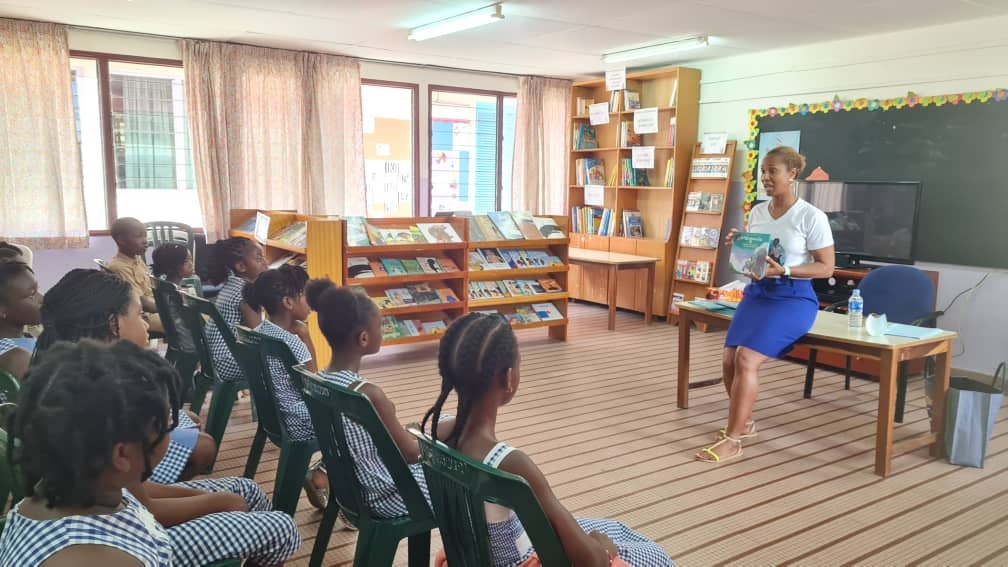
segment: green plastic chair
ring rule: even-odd
[[[182,387],[180,393],[180,401],[188,399],[193,389],[193,379],[200,362],[195,346],[196,341],[187,325],[178,326],[179,322],[185,323],[182,317],[182,300],[180,291],[170,282],[151,276],[151,283],[157,308],[164,328],[164,336],[167,347],[165,357],[176,369],[182,379]]]
[[[408,564],[413,567],[430,565],[430,531],[437,526],[433,514],[399,450],[368,398],[361,394],[339,386],[306,369],[302,364],[293,368],[301,376],[302,390],[316,433],[329,478],[330,494],[316,538],[309,566],[316,567],[322,565],[335,522],[340,511],[359,529],[354,558],[355,567],[392,565],[398,544],[404,538],[408,538]],[[359,482],[343,425],[345,419],[355,422],[364,428],[371,437],[405,504],[410,515],[391,519],[372,516]]]
[[[187,247],[190,252],[194,254],[194,232],[191,226],[183,223],[171,221],[152,221],[144,224],[147,233],[148,243],[153,249],[165,243],[173,242],[181,244]]]
[[[208,300],[181,293],[183,317],[193,336],[200,363],[200,371],[194,381],[193,395],[190,404],[191,411],[199,414],[208,388],[212,388],[212,396],[206,420],[203,425],[204,431],[212,437],[220,447],[238,392],[249,387],[247,380],[228,382],[217,379],[215,363],[207,336],[204,318],[215,323],[221,334],[228,349],[241,369],[241,364],[232,327],[226,323],[214,304]]]
[[[542,564],[551,567],[569,566],[571,563],[552,524],[547,517],[532,489],[522,477],[483,464],[416,431],[411,431],[420,441],[421,461],[427,481],[434,513],[437,520],[449,565],[493,565],[485,514],[485,503],[489,502],[510,508],[516,513],[531,541]]]
[[[6,402],[16,403],[18,399],[20,387],[19,381],[8,371],[0,369],[0,394]]]
[[[293,367],[298,363],[287,344],[282,341],[240,326],[235,328],[239,361],[245,371],[258,417],[257,428],[245,467],[244,476],[251,479],[255,477],[267,439],[280,448],[280,452],[272,500],[272,508],[293,516],[296,510],[304,478],[308,470],[311,458],[318,449],[318,444],[315,439],[296,441],[291,438],[282,419],[273,391],[274,380],[283,379],[271,375],[270,361],[278,359],[285,367],[296,388],[300,389],[300,375],[293,371]]]

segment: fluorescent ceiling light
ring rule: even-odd
[[[489,6],[418,27],[411,30],[408,39],[416,41],[420,41],[477,27],[502,20],[501,3],[496,3]]]
[[[611,52],[603,54],[602,59],[604,63],[617,63],[647,58],[685,50],[698,48],[708,46],[708,36],[699,36],[681,40],[652,45],[638,48]]]

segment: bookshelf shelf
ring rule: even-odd
[[[565,319],[550,320],[528,323],[516,323],[512,324],[512,328],[516,330],[531,329],[549,327],[555,327],[566,326],[569,320]]]
[[[460,270],[455,272],[411,274],[396,276],[353,278],[346,279],[346,285],[358,285],[366,287],[376,287],[380,286],[394,288],[409,283],[419,283],[443,281],[456,280],[462,280],[466,278],[466,274]]]
[[[610,151],[614,151],[623,148],[609,147],[602,147],[598,148],[583,148],[573,149],[572,152],[579,153],[590,153]]]
[[[525,249],[541,249],[556,246],[569,245],[570,239],[566,238],[558,238],[531,240],[506,240],[472,241],[469,242],[469,249],[473,250],[481,248],[499,248],[514,249],[518,248]]]
[[[468,279],[481,281],[507,279],[525,279],[536,276],[545,276],[558,273],[564,273],[568,271],[568,265],[554,266],[501,270],[470,270]]]
[[[717,250],[717,248],[711,247],[680,244],[679,247],[682,249],[709,250]]]
[[[705,282],[684,278],[679,278],[677,277],[673,279],[676,282],[688,283],[689,284],[700,285],[706,287],[710,285],[710,282]]]
[[[345,251],[348,256],[371,256],[385,254],[391,255],[402,254],[412,254],[428,252],[436,252],[454,250],[463,250],[466,246],[465,241],[460,243],[428,244],[417,243],[346,247]]]
[[[532,295],[515,296],[489,299],[469,300],[469,310],[482,309],[507,305],[514,305],[538,303],[551,302],[563,300],[567,300],[569,295],[565,292],[559,292],[555,293],[551,293]]]
[[[460,297],[460,301],[449,303],[417,304],[391,307],[381,309],[382,315],[399,315],[423,313],[442,311],[457,311],[466,309],[466,304]]]
[[[584,120],[589,120],[591,116],[587,115],[576,115],[571,117],[573,121]],[[614,116],[619,114],[619,112],[608,112],[609,116]]]
[[[426,333],[415,336],[402,337],[383,339],[382,344],[385,346],[412,344],[436,340],[440,340],[440,335],[443,333]]]
[[[626,128],[632,128],[634,110],[625,110],[625,92],[613,93],[607,91],[603,77],[573,84],[569,107],[575,134],[591,126],[599,147],[616,147],[617,151],[590,153],[572,149],[569,154],[569,174],[568,205],[580,209],[586,206],[584,186],[578,182],[590,167],[602,166],[607,184],[600,209],[608,209],[614,224],[622,229],[623,211],[639,211],[644,238],[627,238],[572,232],[570,245],[574,247],[654,257],[658,259],[655,268],[652,313],[665,314],[667,310],[675,263],[676,237],[679,233],[689,174],[690,153],[697,136],[700,71],[682,66],[627,73],[625,89],[637,93],[641,108],[658,108],[658,132],[640,135],[640,145],[655,147],[655,167],[647,171],[646,185],[625,185],[630,178],[622,176],[621,165],[630,158],[635,139],[623,136]],[[571,298],[605,304],[608,286],[609,271],[599,266],[572,266],[568,278]],[[644,313],[647,282],[646,269],[620,271],[616,306]],[[592,126],[580,118],[579,100],[609,101],[612,112],[609,124]],[[665,174],[671,165],[671,187],[665,186]],[[572,214],[572,230],[577,230],[577,218]],[[577,170],[580,163],[585,171]]]

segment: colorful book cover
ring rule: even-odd
[[[388,276],[393,276],[406,275],[407,272],[401,260],[396,258],[381,258],[380,261]]]
[[[347,260],[348,268],[348,278],[372,278],[376,275],[372,268],[369,260],[365,257],[352,257]]]
[[[389,275],[385,269],[383,264],[378,260],[372,260],[369,262],[373,272],[376,277],[383,277]]]
[[[417,257],[416,260],[424,273],[439,273],[443,271],[441,266],[437,259],[433,257]]]
[[[712,212],[722,212],[723,208],[724,200],[724,195],[719,193],[711,193],[709,199],[709,210]]]
[[[427,322],[422,322],[421,324],[422,330],[424,334],[433,334],[442,333],[447,330],[447,326],[444,321],[431,321]]]
[[[372,301],[377,305],[379,309],[387,309],[392,308],[396,306],[392,300],[386,296],[375,296],[371,297]]]
[[[485,237],[484,240],[504,240],[505,238],[488,215],[477,215],[473,217],[473,219]]]
[[[402,337],[402,331],[396,318],[392,315],[386,315],[382,317],[382,322],[381,326],[383,339],[392,339]]]
[[[425,273],[421,266],[417,259],[413,258],[406,258],[401,260],[402,265],[405,270],[407,274],[418,274]]]
[[[450,272],[459,271],[457,264],[451,259],[446,257],[440,257],[436,259],[440,267],[442,272]]]
[[[497,211],[495,212],[489,212],[488,216],[493,223],[505,239],[512,240],[524,239],[522,233],[516,224],[510,213],[505,211]]]
[[[511,215],[524,238],[534,240],[544,238],[536,225],[532,213],[525,211],[519,211],[517,212],[512,212]]]
[[[457,303],[459,299],[451,288],[441,287],[434,290],[440,299],[442,303]]]
[[[443,302],[435,291],[426,283],[408,285],[407,289],[417,305],[438,304]]]
[[[767,260],[772,239],[771,235],[762,233],[742,232],[736,232],[732,240],[732,246],[729,261],[731,269],[735,272],[743,275],[752,274],[760,278],[766,274]]]
[[[379,229],[372,225],[366,222],[365,226],[365,230],[372,245],[381,245],[386,244]]]
[[[475,219],[472,213],[468,211],[458,211],[453,213],[453,216],[464,218],[468,220],[469,241],[484,241],[489,239],[483,232],[479,225],[475,221]]]
[[[477,250],[473,250],[468,253],[468,265],[470,271],[478,271],[486,269],[487,261],[481,253]]]
[[[414,320],[410,320],[406,319],[399,322],[402,330],[405,336],[418,336],[420,332]]]
[[[487,270],[506,270],[511,268],[501,251],[496,248],[480,248],[479,252],[485,260],[485,264],[482,269]]]
[[[700,209],[701,192],[691,192],[687,195],[687,199],[685,209],[687,211],[699,211]]]
[[[529,267],[545,267],[550,265],[550,255],[545,250],[530,250],[525,253],[531,266]]]
[[[378,228],[377,231],[382,244],[388,245],[397,244],[409,244],[414,243],[413,236],[409,228],[398,228],[388,229]]]
[[[581,123],[579,126],[575,139],[576,149],[598,149],[598,144],[595,128],[589,124]]]
[[[514,326],[523,323],[522,319],[520,315],[516,313],[504,313],[503,315],[510,325]]]
[[[624,90],[624,110],[633,110],[641,108],[640,93],[636,91]]]
[[[521,318],[523,323],[535,323],[540,321],[540,318],[533,307],[528,305],[515,306],[515,311]]]
[[[539,284],[546,293],[558,293],[563,291],[563,290],[559,283],[555,279],[551,278],[544,278],[537,280]]]
[[[367,246],[371,245],[366,228],[366,222],[364,217],[354,216],[350,216],[345,218],[347,237],[347,246]]]
[[[396,306],[415,305],[416,302],[407,288],[393,288],[384,290],[386,295]]]
[[[418,223],[417,227],[429,243],[458,243],[463,241],[450,223]]]
[[[543,303],[532,304],[531,307],[535,312],[539,319],[544,321],[557,320],[563,320],[563,315],[555,305],[551,302],[547,302]]]
[[[547,217],[533,217],[533,221],[538,230],[541,235],[541,238],[565,238],[566,236],[554,219]]]

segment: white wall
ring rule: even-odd
[[[779,50],[687,64],[702,70],[699,131],[725,131],[741,143],[748,138],[748,109],[829,100],[836,94],[843,98],[887,98],[905,95],[909,91],[930,95],[976,91],[1008,86],[1008,42],[1004,34],[1008,18],[1001,17]],[[919,262],[918,268],[940,271],[938,307],[945,308],[956,294],[971,287],[989,272],[990,276],[975,293],[963,295],[940,323],[942,327],[960,331],[961,339],[953,365],[958,368],[991,374],[999,361],[1008,359],[1008,340],[1004,339],[1008,325],[1008,271]],[[742,166],[745,155],[740,151],[736,169],[726,226],[741,226]],[[992,243],[991,253],[1004,253],[1005,243]]]

